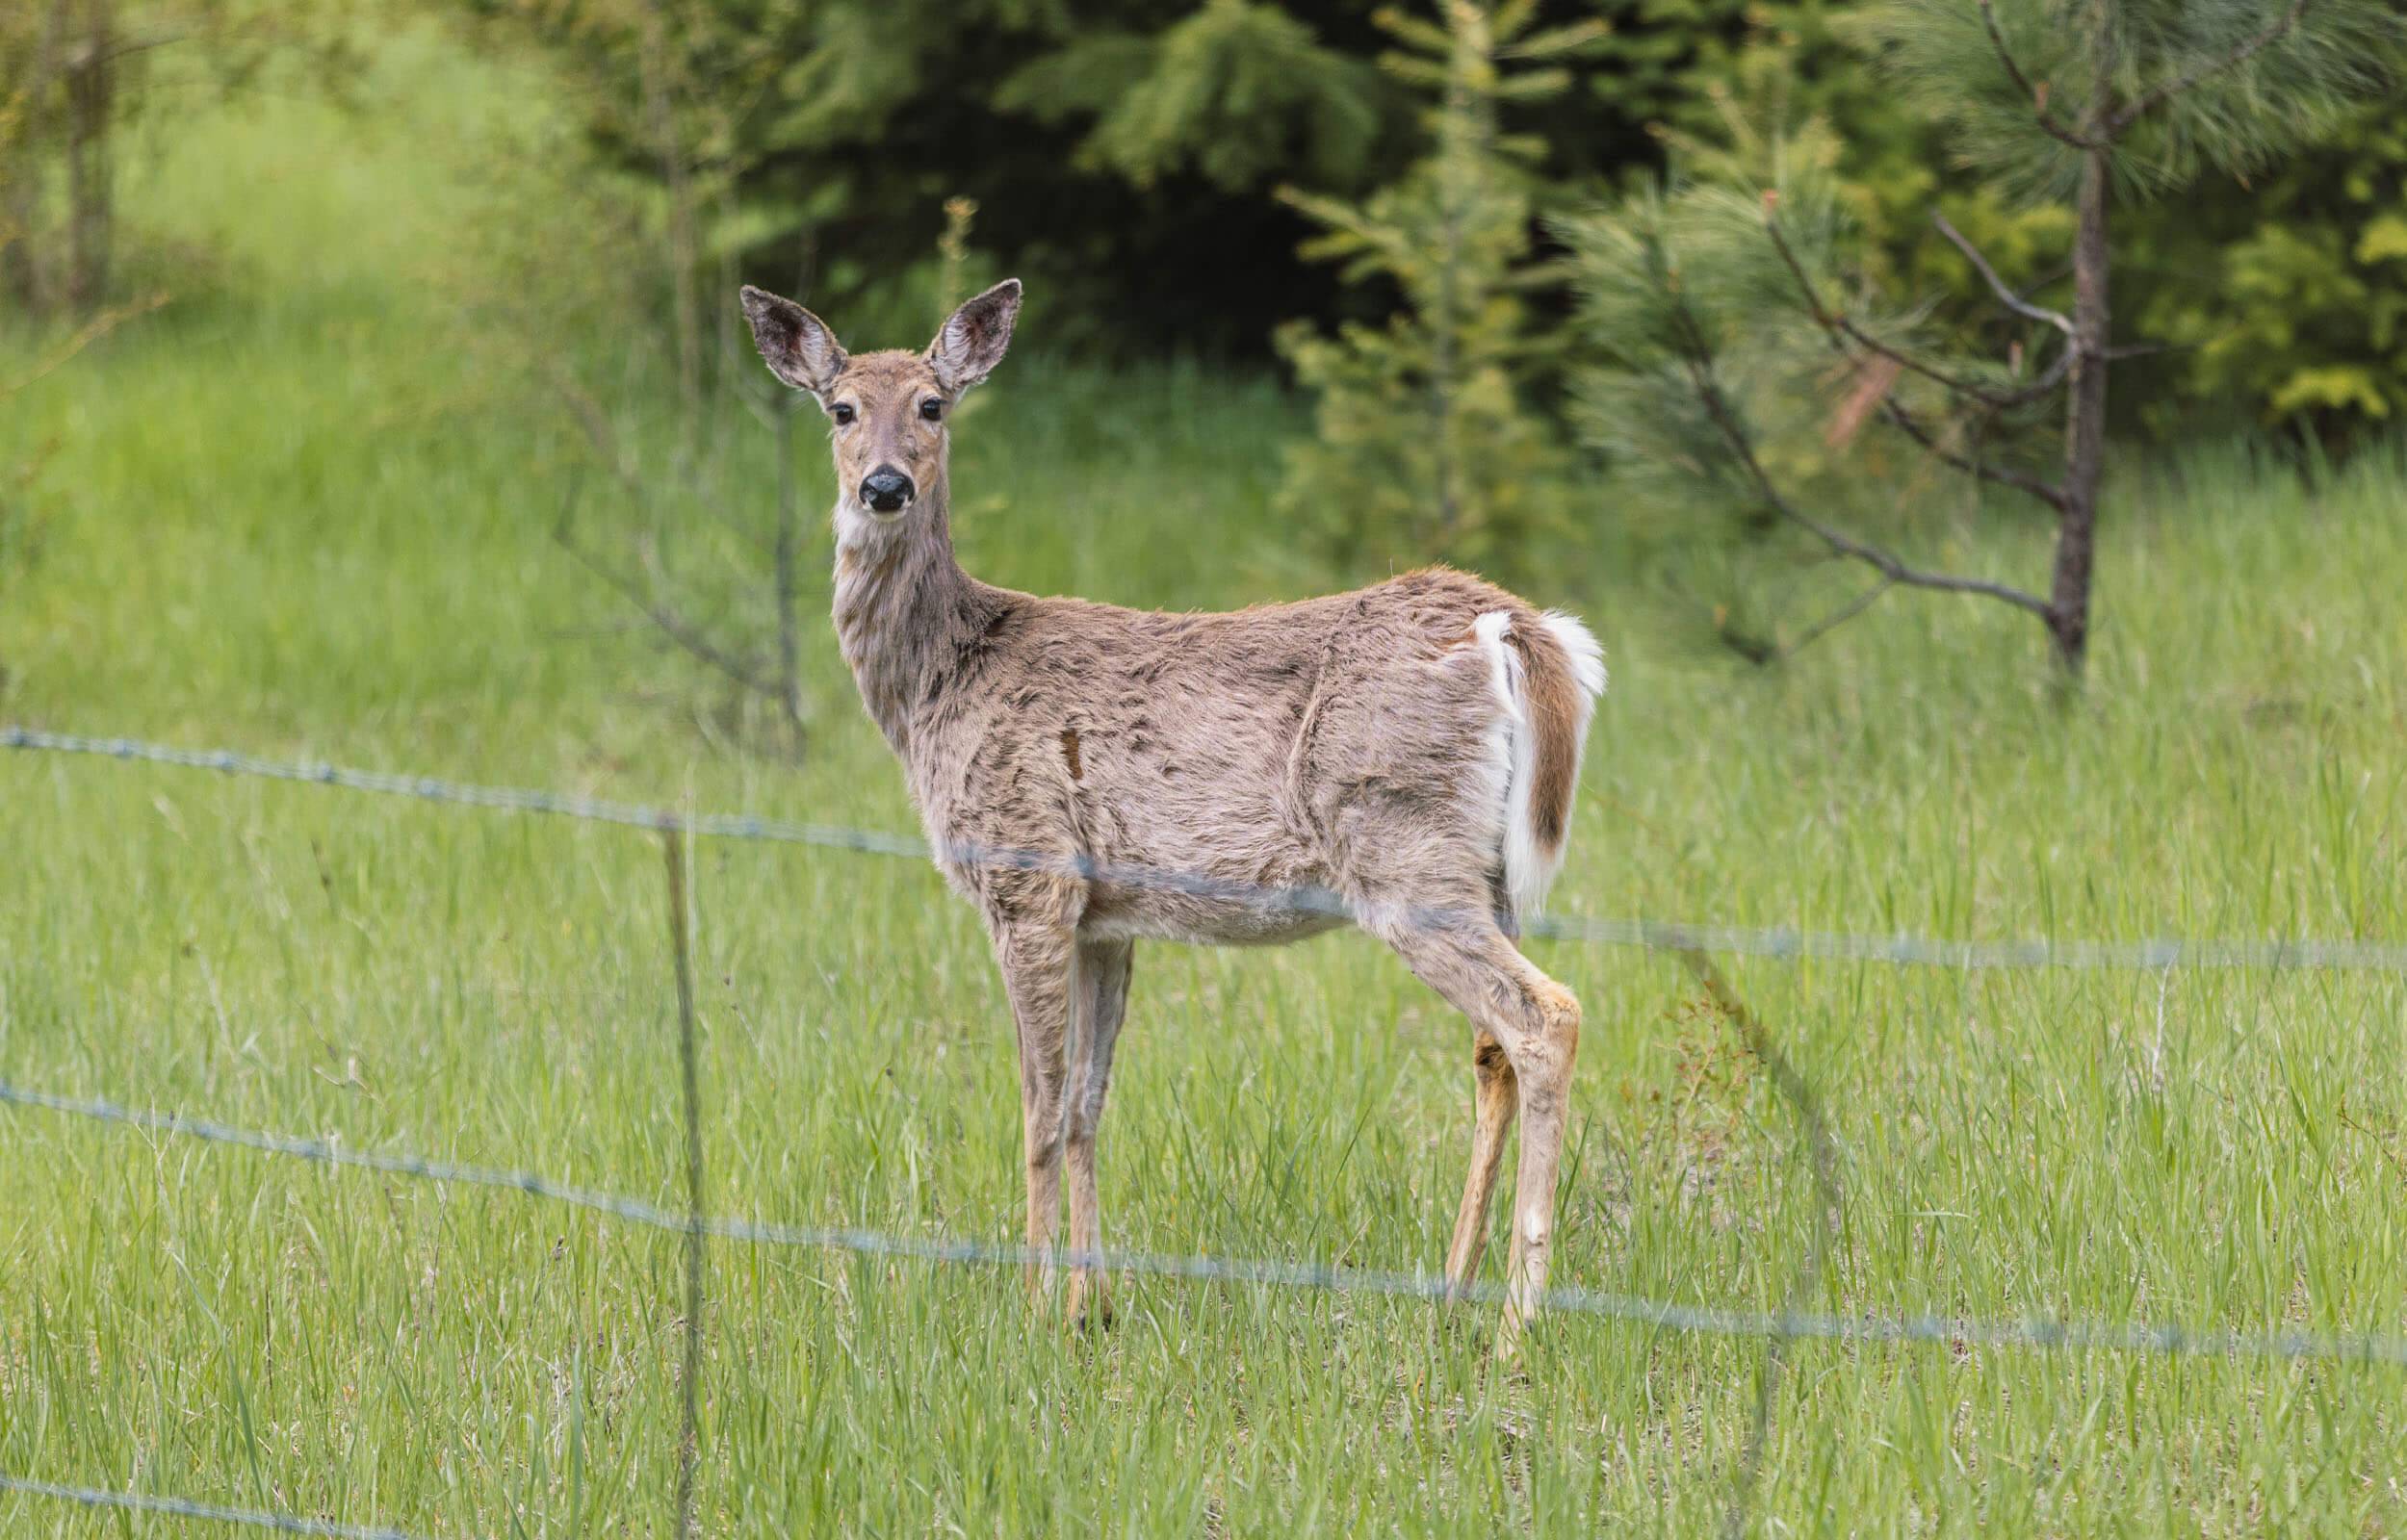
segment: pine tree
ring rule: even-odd
[[[1383,324],[1348,323],[1331,335],[1293,323],[1278,339],[1304,387],[1317,396],[1314,436],[1291,447],[1281,503],[1347,558],[1449,556],[1471,561],[1508,557],[1565,512],[1568,463],[1548,424],[1528,402],[1520,384],[1536,358],[1555,345],[1534,329],[1526,294],[1566,274],[1531,258],[1534,193],[1530,166],[1542,148],[1499,131],[1498,106],[1556,94],[1569,79],[1558,63],[1602,36],[1596,23],[1540,30],[1533,0],[1515,0],[1491,12],[1469,0],[1442,0],[1442,25],[1390,12],[1379,17],[1401,46],[1382,61],[1390,71],[1433,94],[1430,152],[1396,184],[1357,204],[1287,190],[1285,199],[1325,230],[1304,247],[1307,257],[1339,263],[1348,281],[1392,283],[1403,302]]]
[[[2399,79],[2407,21],[2381,0],[1890,0],[1870,10],[1860,30],[1913,103],[1953,133],[1959,154],[2002,194],[2029,203],[2070,205],[2072,301],[2063,311],[2032,301],[1942,217],[1932,219],[2017,327],[2006,360],[1938,347],[1915,307],[1883,307],[1848,272],[1855,253],[1824,158],[1785,145],[1718,163],[1695,156],[1668,182],[1616,209],[1564,223],[1582,269],[1588,332],[1608,362],[1585,377],[1592,439],[1628,462],[1690,467],[1695,483],[1876,573],[1869,599],[1894,585],[1980,594],[2023,607],[2045,626],[2058,662],[2077,676],[2086,656],[2111,365],[2135,351],[2109,332],[2113,209],[2178,191],[2204,171],[2258,168],[2331,126]],[[2033,499],[2053,513],[2057,539],[2045,592],[1918,567],[1810,505],[1786,472],[1818,415],[1825,449],[1845,449],[1859,423],[1874,421],[1939,465]],[[1835,368],[1837,408],[1820,415],[1767,399],[1767,379],[1828,397]]]

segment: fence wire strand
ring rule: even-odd
[[[1685,1304],[1602,1291],[1557,1286],[1541,1296],[1540,1308],[1691,1334],[1874,1345],[1928,1343],[1961,1350],[1979,1348],[2126,1351],[2176,1356],[2407,1365],[2407,1336],[2295,1330],[2239,1331],[2181,1325],[2050,1320],[1988,1321],[1923,1313],[1896,1315],[1752,1311]],[[1439,1276],[1288,1262],[1111,1250],[1098,1252],[893,1234],[865,1228],[798,1226],[713,1216],[701,1221],[704,1235],[745,1245],[837,1251],[902,1260],[1015,1269],[1040,1264],[1250,1287],[1501,1304],[1508,1294],[1502,1285],[1478,1281],[1457,1290]],[[172,1113],[132,1109],[103,1100],[70,1097],[0,1082],[0,1104],[43,1110],[332,1165],[361,1168],[440,1183],[487,1187],[574,1205],[641,1225],[686,1234],[694,1227],[691,1216],[634,1198],[563,1183],[530,1171],[456,1164],[414,1155],[349,1149],[337,1141],[244,1128]]]
[[[1534,915],[1519,922],[1522,934],[1553,940],[1786,960],[1811,959],[1961,969],[2037,968],[2158,970],[2207,967],[2359,971],[2407,975],[2407,943],[2301,938],[2238,939],[2027,939],[1981,941],[1565,915]],[[120,738],[88,737],[0,726],[0,748],[105,757],[315,784],[500,810],[556,816],[707,837],[792,843],[880,856],[928,858],[941,854],[918,837],[860,828],[739,814],[691,813],[539,789],[497,786]],[[963,844],[945,846],[941,856],[956,864],[1055,872],[1101,883],[1351,919],[1354,908],[1342,895],[1318,887],[1269,888],[1204,874],[1097,860],[1083,855]],[[1462,923],[1465,915],[1419,910],[1404,918],[1439,929]]]
[[[0,1491],[73,1502],[88,1507],[140,1512],[189,1520],[199,1520],[333,1540],[419,1540],[404,1530],[386,1527],[354,1525],[275,1512],[228,1507],[173,1497],[115,1491],[42,1481],[0,1474]]]

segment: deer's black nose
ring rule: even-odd
[[[890,466],[880,466],[865,478],[860,489],[860,500],[874,511],[893,512],[903,508],[913,498],[915,489],[911,477]]]

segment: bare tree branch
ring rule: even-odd
[[[2047,92],[2029,79],[2012,56],[1997,23],[1991,0],[1977,0],[1983,23],[1997,56],[2014,85],[2031,101],[2036,123],[2050,136],[2070,146],[2086,150],[2104,147],[2104,141],[2089,139],[2064,126],[2049,110]]]
[[[2031,303],[2008,287],[1982,254],[1941,214],[1933,212],[1934,227],[1964,254],[1989,285],[2000,301],[2009,310],[2028,319],[2049,324],[2070,338],[2076,334],[2072,321],[2062,313]]]
[[[2067,260],[2026,285],[2019,293],[2019,297],[2029,300],[2037,294],[2073,275],[2075,266]]]
[[[1799,637],[1784,645],[1734,629],[1717,620],[1715,634],[1723,647],[1750,663],[1764,668],[1786,660],[1867,609],[1895,584],[1895,579],[1883,575],[1870,587],[1812,626]],[[1835,552],[1822,559],[1840,559]]]
[[[648,500],[649,491],[623,451],[608,414],[597,400],[582,388],[557,358],[546,359],[547,373],[585,433],[596,457],[622,486],[639,499]],[[566,525],[567,513],[563,510],[562,525]]]
[[[2233,68],[2295,28],[2312,0],[2294,0],[2284,13],[2224,54],[2150,90],[2114,114],[2105,124],[2109,140],[2118,138],[2146,114],[2215,74]]]
[[[2185,343],[2149,343],[2114,346],[2107,348],[2103,356],[2109,361],[2118,361],[2154,356],[2166,353],[2193,351],[2207,344],[2185,341]],[[2213,341],[2220,341],[2232,334],[2227,332]]]
[[[1798,285],[1815,321],[1821,325],[1834,349],[1844,358],[1854,359],[1847,342],[1851,338],[1876,353],[1962,394],[2000,409],[2011,400],[1941,372],[1877,341],[1824,306],[1775,218],[1766,217],[1766,231]],[[1919,444],[1934,457],[1968,475],[2020,491],[2060,510],[2064,496],[2059,488],[2025,473],[1984,464],[1947,449],[1907,409],[1883,393],[1877,404],[1883,420]],[[2034,398],[2041,391],[2016,393],[2016,398]]]
[[[658,507],[658,488],[646,479],[634,458],[626,452],[603,405],[581,386],[558,358],[546,360],[546,372],[584,432],[595,456],[633,499],[648,509]],[[690,500],[734,536],[758,550],[766,551],[756,531],[745,528],[730,514],[724,500],[688,480],[668,488]]]
[[[1892,359],[1909,372],[1917,373],[1981,403],[1995,413],[2024,405],[2053,393],[2068,374],[2073,352],[2069,346],[2059,351],[2054,361],[2029,383],[2004,393],[1977,386],[1957,376],[1951,376],[1879,341],[1842,315],[1835,318],[1848,335],[1869,349]],[[2163,350],[2154,348],[2138,350],[2114,350],[2109,357],[2137,356],[2139,351]]]
[[[1827,332],[1842,334],[1861,346],[1948,389],[1998,410],[2034,398],[2045,390],[2026,386],[2011,392],[2000,392],[1941,369],[1885,342],[1864,329],[1842,312],[1825,307],[1776,218],[1766,217],[1766,228],[1782,260],[1794,277],[1814,320]]]
[[[1826,326],[1841,333],[1863,348],[1890,360],[1904,370],[1935,382],[1944,388],[1995,409],[2010,403],[2008,398],[1964,378],[1948,372],[1878,339],[1843,314],[1833,313],[1826,320]]]
[[[2068,345],[2060,349],[2048,367],[2032,379],[2032,383],[2004,398],[2005,403],[2009,406],[2025,404],[2056,390],[2068,376],[2075,350]]]
[[[754,664],[720,646],[658,594],[660,575],[656,553],[647,542],[643,553],[647,581],[639,581],[590,552],[575,535],[573,517],[579,487],[573,478],[554,531],[556,542],[618,592],[673,643],[744,687],[773,699],[782,698],[776,682],[764,676]]]
[[[1897,579],[1884,574],[1876,583],[1807,629],[1803,635],[1780,647],[1765,662],[1777,662],[1794,655],[1867,609],[1896,584]]]
[[[1977,461],[1945,447],[1914,415],[1893,401],[1883,400],[1881,409],[1884,420],[1922,447],[1935,458],[1968,475],[2017,490],[2061,511],[2065,500],[2063,492],[2054,484],[2029,474]]]
[[[637,573],[607,561],[577,539],[571,517],[577,494],[573,481],[555,531],[556,542],[621,595],[646,621],[678,648],[779,707],[798,755],[806,735],[797,617],[799,521],[791,451],[791,409],[785,401],[764,406],[741,387],[734,388],[738,399],[777,429],[779,472],[772,598],[778,622],[775,656],[740,653],[721,643],[667,598],[676,585],[660,559],[656,532],[647,528],[634,541]],[[556,358],[547,362],[555,385],[584,430],[593,455],[641,508],[655,507],[654,488],[623,448],[607,412]],[[713,500],[689,485],[683,491],[712,511],[712,518],[748,543],[759,545],[758,537],[735,524]]]
[[[71,53],[64,63],[68,70],[88,69],[141,53],[183,42],[196,35],[191,31],[175,31],[142,37],[121,38],[112,46],[101,48],[89,44]]]
[[[1674,299],[1674,313],[1690,344],[1683,360],[1700,402],[1765,501],[1773,512],[1812,533],[1833,552],[1869,565],[1896,584],[1938,591],[1979,594],[2011,603],[2045,618],[2049,613],[2046,602],[2027,592],[1991,580],[1929,572],[1911,567],[1890,552],[1852,537],[1804,513],[1782,494],[1761,463],[1744,427],[1713,373],[1713,349],[1683,300]]]
[[[798,555],[801,539],[797,483],[793,463],[792,443],[794,403],[789,397],[777,409],[775,442],[777,457],[777,526],[773,564],[773,595],[777,625],[777,679],[780,706],[798,745],[805,732],[799,647]]]
[[[721,368],[728,379],[731,394],[761,426],[772,432],[777,431],[779,419],[785,404],[781,397],[768,396],[748,383],[757,354],[745,351],[738,346],[732,343],[719,349]]]
[[[169,302],[169,295],[163,292],[101,312],[86,322],[68,339],[26,374],[0,385],[0,400],[12,397],[51,373],[122,323],[161,308]]]
[[[1782,652],[1778,646],[1747,632],[1734,629],[1724,622],[1718,619],[1713,629],[1713,636],[1721,646],[1748,663],[1760,667],[1767,667],[1781,657]]]

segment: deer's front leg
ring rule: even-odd
[[[1457,1294],[1467,1293],[1477,1271],[1486,1237],[1490,1197],[1500,1167],[1506,1137],[1517,1111],[1518,1086],[1509,1056],[1492,1033],[1483,1027],[1477,1031],[1474,1057],[1475,1086],[1474,1109],[1475,1122],[1468,1174],[1445,1265],[1448,1287]]]
[[[1032,1250],[1047,1251],[1053,1247],[1059,1214],[1067,1065],[1066,1039],[1070,1017],[1075,952],[1074,934],[1065,928],[1014,922],[996,926],[996,952],[1016,1025],[1022,1100],[1026,1207],[1026,1244]],[[1050,1261],[1031,1261],[1026,1271],[1032,1300],[1051,1292],[1055,1269]]]
[[[1071,1048],[1066,1130],[1071,1250],[1091,1256],[1102,1251],[1096,1144],[1108,1089],[1115,1044],[1125,1014],[1131,969],[1131,941],[1087,941],[1079,943],[1073,993],[1075,1029]],[[1110,1308],[1102,1270],[1081,1264],[1073,1272],[1066,1311],[1073,1322],[1100,1325],[1109,1323]]]

